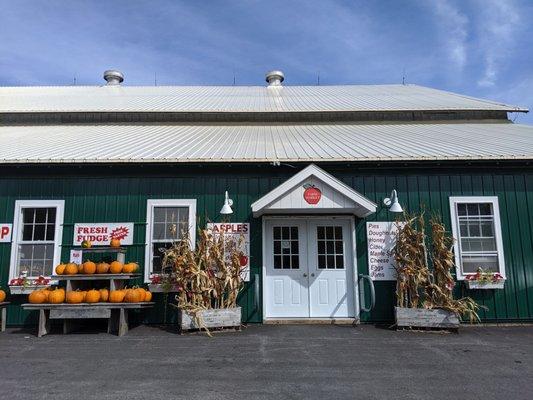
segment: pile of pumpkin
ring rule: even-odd
[[[152,299],[152,293],[144,288],[137,287],[133,288],[129,288],[109,291],[108,289],[91,289],[86,291],[82,290],[66,291],[62,288],[57,288],[52,290],[48,288],[44,289],[36,290],[29,294],[29,302],[33,304],[41,304],[45,303],[56,304],[60,304],[65,302],[70,304],[89,303],[99,303],[103,302],[116,303],[131,303],[150,302]]]
[[[88,274],[88,275],[95,274],[116,274],[125,273],[129,274],[137,272],[139,268],[137,263],[132,262],[124,264],[118,261],[114,261],[109,264],[105,262],[101,262],[97,264],[91,261],[87,261],[82,264],[69,263],[56,266],[55,271],[57,275],[65,275]]]

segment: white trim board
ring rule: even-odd
[[[377,205],[369,199],[326,172],[314,164],[313,163],[253,203],[251,207],[254,217],[258,217],[264,214],[271,213],[279,214],[288,213],[294,214],[299,213],[311,214],[318,213],[338,213],[340,212],[352,214],[362,218],[376,212]],[[309,205],[302,201],[302,185],[307,182],[323,186],[320,188],[326,198],[315,205]],[[298,205],[293,205],[283,199],[292,195],[297,190],[297,198],[301,200]]]

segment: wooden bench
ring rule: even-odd
[[[6,329],[7,311],[6,313],[7,306],[11,303],[9,302],[0,302],[0,332],[4,332]]]
[[[128,310],[133,309],[142,309],[151,307],[156,303],[152,302],[144,302],[140,303],[91,303],[69,304],[36,304],[26,303],[21,306],[26,310],[39,310],[38,335],[36,336],[41,337],[49,333],[52,319],[63,319],[63,333],[66,334],[72,331],[76,326],[77,320],[84,319],[98,319],[96,318],[108,319],[108,333],[115,333],[119,336],[125,335],[128,331]]]

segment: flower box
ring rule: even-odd
[[[486,289],[484,290],[493,289],[502,289],[504,288],[505,280],[502,280],[495,282],[479,281],[473,280],[466,280],[467,286],[470,289]]]
[[[410,327],[433,328],[458,329],[460,325],[460,320],[456,314],[447,310],[441,309],[408,308],[401,307],[395,307],[396,327]]]
[[[241,307],[234,307],[236,308],[212,309],[199,311],[197,314],[200,320],[200,324],[197,323],[197,319],[190,313],[178,308],[178,322],[180,331],[189,330],[220,328],[231,328],[229,327],[238,328],[241,324]]]
[[[49,287],[49,285],[30,285],[24,286],[14,285],[10,285],[9,288],[11,294],[14,295],[30,294],[32,292],[39,289],[44,289]]]
[[[178,292],[178,288],[177,285],[173,285],[167,290],[165,290],[165,285],[161,284],[148,284],[149,291],[153,293],[176,292]]]

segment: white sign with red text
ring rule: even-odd
[[[74,234],[73,245],[80,245],[84,240],[88,240],[94,245],[109,245],[112,238],[121,240],[121,245],[129,245],[133,244],[134,223],[78,223],[74,225]]]
[[[12,224],[0,224],[0,243],[7,243],[11,242],[12,230]]]
[[[242,272],[242,277],[244,281],[250,281],[250,223],[207,223],[207,229],[213,232],[215,236],[222,234],[224,235],[224,240],[230,240],[235,243],[242,254],[240,262],[241,262]]]
[[[72,263],[78,264],[82,264],[82,250],[70,250],[70,258],[69,262]]]
[[[397,276],[395,268],[395,262],[393,250],[395,246],[398,229],[396,222],[367,222],[368,259],[369,275],[373,281],[395,281]]]

